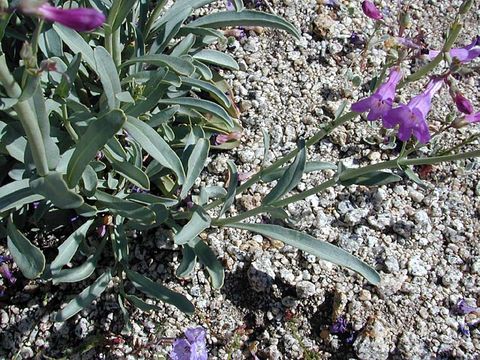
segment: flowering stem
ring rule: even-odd
[[[432,61],[425,65],[415,72],[407,77],[404,81],[399,84],[398,88],[401,88],[407,84],[411,82],[416,81],[425,76],[433,70],[436,66],[440,64],[445,54],[449,52],[453,44],[457,38],[460,32],[462,27],[460,23],[454,22],[450,28],[450,32],[445,42],[441,52],[438,53],[438,54]]]
[[[304,199],[310,196],[321,192],[333,186],[337,185],[340,181],[344,181],[366,174],[377,171],[395,168],[400,166],[422,165],[453,161],[475,157],[480,157],[480,150],[476,150],[470,152],[451,155],[438,156],[427,158],[418,158],[412,159],[400,158],[358,168],[345,170],[340,176],[328,180],[315,187],[271,204],[267,207],[263,206],[258,207],[233,217],[212,221],[213,225],[219,226],[223,226],[227,224],[235,223],[253,216],[268,212],[269,208],[274,207],[279,208]]]
[[[296,156],[299,149],[295,149],[283,157],[277,160],[269,166],[261,170],[255,174],[248,180],[237,188],[237,194],[241,193],[260,180],[262,176],[271,171],[280,167]],[[315,144],[327,136],[338,127],[351,120],[359,114],[354,112],[353,112],[349,112],[336,119],[324,128],[320,130],[314,135],[306,141],[305,146],[306,148]],[[205,210],[209,210],[223,203],[222,200],[216,200],[204,207]]]
[[[13,107],[16,112],[19,119],[26,134],[28,142],[30,147],[33,160],[37,169],[38,175],[43,176],[49,172],[45,147],[39,125],[37,119],[28,102],[29,101],[19,101]],[[21,95],[22,91],[20,87],[14,79],[7,66],[4,53],[0,57],[0,82],[4,87],[9,97],[18,99]]]

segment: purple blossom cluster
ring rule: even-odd
[[[171,360],[208,360],[208,355],[206,347],[206,337],[205,328],[201,327],[192,328],[185,330],[185,338],[178,339],[173,343],[173,347],[169,355]]]
[[[480,122],[480,112],[475,113],[472,103],[456,89],[449,79],[452,74],[451,70],[440,76],[431,76],[423,92],[414,97],[406,104],[398,103],[397,107],[393,105],[397,86],[402,78],[402,72],[398,63],[391,68],[387,80],[370,96],[355,103],[351,107],[352,111],[360,113],[367,112],[367,121],[381,120],[384,127],[389,129],[398,127],[398,138],[404,142],[408,141],[412,136],[424,145],[429,142],[431,137],[427,121],[427,117],[432,105],[432,99],[445,83],[449,86],[452,99],[461,115],[450,125],[454,127],[461,127],[471,123]],[[449,51],[450,57],[459,64],[467,63],[480,56],[480,36],[477,36],[471,43],[460,48],[454,48]],[[409,49],[420,50],[425,49],[421,42],[403,37],[403,32],[406,27],[401,24],[399,34],[395,39],[397,43]],[[379,21],[383,19],[383,15],[372,1],[366,0],[361,3],[363,12],[367,17]],[[441,53],[437,50],[429,50],[426,57],[431,61]]]

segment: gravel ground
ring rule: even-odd
[[[199,268],[192,278],[180,281],[173,276],[181,255],[166,233],[161,231],[138,238],[134,249],[135,269],[187,295],[198,309],[194,317],[187,317],[171,306],[159,304],[162,311],[149,314],[132,309],[133,335],[121,335],[123,320],[114,295],[107,292],[91,307],[64,324],[54,323],[52,312],[79,290],[81,286],[55,286],[39,283],[19,283],[8,302],[0,304],[0,357],[9,358],[91,358],[164,359],[170,351],[172,340],[182,335],[184,328],[202,325],[207,329],[207,344],[211,359],[297,359],[476,359],[480,353],[480,330],[472,327],[468,333],[458,330],[479,319],[479,312],[461,315],[454,309],[461,298],[473,307],[480,303],[480,220],[479,160],[469,160],[453,164],[417,169],[430,186],[422,188],[408,180],[382,187],[340,186],[287,207],[293,227],[341,247],[375,266],[383,278],[379,287],[370,286],[358,275],[261,236],[231,229],[213,230],[204,236],[222,260],[227,270],[225,285],[220,291],[211,289],[207,275]],[[239,62],[241,70],[234,74],[227,74],[242,113],[244,131],[241,145],[232,152],[215,154],[200,185],[224,182],[227,159],[233,158],[243,173],[258,170],[263,156],[262,129],[267,129],[273,139],[268,159],[273,160],[293,149],[298,138],[311,136],[320,125],[327,122],[344,99],[354,101],[365,95],[365,86],[355,86],[357,75],[363,84],[370,79],[385,55],[384,50],[374,50],[364,70],[359,67],[361,48],[351,44],[350,37],[354,30],[361,37],[373,31],[373,23],[362,15],[357,2],[342,1],[356,9],[351,18],[341,9],[306,0],[262,0],[261,9],[283,16],[300,28],[303,36],[299,44],[278,31],[251,31],[227,49]],[[333,135],[310,150],[311,160],[337,161],[341,158],[348,164],[366,164],[395,157],[397,153],[382,149],[378,128],[359,119],[335,131]],[[414,26],[425,28],[425,41],[433,47],[441,45],[439,35],[454,15],[452,9],[460,2],[412,1]],[[461,79],[461,90],[480,108],[478,66]],[[259,184],[239,199],[229,215],[255,206],[269,188]],[[447,93],[444,89],[435,101],[435,110],[428,119],[435,128],[448,110]],[[467,44],[478,28],[479,14],[478,7],[467,17],[463,42]],[[326,172],[306,174],[296,191],[317,185],[333,173]],[[446,135],[441,141],[448,144],[456,136],[466,136],[480,132],[479,125]],[[340,317],[345,319],[346,331],[337,335],[331,326]]]

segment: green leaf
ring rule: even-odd
[[[264,149],[263,158],[261,166],[262,168],[265,167],[267,160],[268,162],[268,157],[270,146],[270,134],[263,128],[261,128],[262,133],[263,135],[263,139]],[[263,181],[263,177],[262,175],[262,179]]]
[[[195,309],[192,303],[184,296],[165,287],[138,273],[131,270],[125,269],[127,276],[136,288],[147,295],[153,297],[162,301],[173,305],[183,312],[188,313],[193,313]]]
[[[148,177],[141,169],[130,163],[126,161],[119,162],[114,159],[110,159],[111,163],[114,170],[130,181],[131,183],[140,188],[146,190],[150,190],[150,181]]]
[[[348,174],[350,169],[346,169],[340,176],[339,180],[341,185],[348,186],[354,184],[358,185],[371,186],[379,186],[395,182],[401,181],[402,177],[393,173],[385,171],[374,171],[367,174],[352,177]]]
[[[210,144],[208,140],[204,139],[199,139],[194,147],[192,152],[188,160],[188,169],[185,181],[182,188],[180,195],[180,200],[186,197],[189,191],[194,184],[196,179],[200,176],[200,174],[203,169],[208,156]]]
[[[128,195],[126,199],[138,202],[147,205],[157,204],[161,204],[167,207],[171,207],[176,205],[178,204],[178,200],[174,199],[161,197],[153,195],[152,194],[143,192],[144,193],[132,193]]]
[[[44,144],[47,157],[47,161],[49,170],[53,170],[57,167],[60,157],[60,153],[59,149],[54,140],[50,135],[51,131],[51,127],[49,119],[47,112],[45,99],[43,93],[42,88],[38,86],[29,101],[29,103],[37,118]]]
[[[86,167],[90,161],[94,159],[98,151],[102,149],[105,145],[122,127],[126,120],[124,113],[120,110],[114,110],[91,122],[83,136],[80,139],[68,164],[66,178],[68,185],[72,188],[77,185]]]
[[[79,312],[87,307],[98,297],[102,294],[112,279],[111,270],[107,268],[107,271],[97,278],[94,283],[83,290],[79,295],[69,302],[65,308],[58,312],[54,320],[58,322],[62,322],[72,317]]]
[[[295,247],[301,250],[314,255],[323,260],[331,262],[338,265],[346,267],[358,273],[367,279],[372,285],[378,285],[381,280],[380,276],[377,271],[359,259],[344,250],[333,245],[319,240],[311,236],[301,232],[276,225],[260,224],[246,224],[236,223],[228,226],[245,230],[260,234],[264,236],[279,240],[287,244]]]
[[[80,244],[85,240],[87,232],[92,224],[94,220],[90,219],[73,232],[58,248],[58,253],[57,257],[53,260],[50,266],[51,272],[54,273],[60,271],[63,266],[69,263],[75,254]]]
[[[224,198],[227,196],[227,192],[223,187],[217,186],[210,186],[206,187],[202,187],[200,191],[199,202],[200,205],[204,205],[208,203],[208,201],[212,198],[216,199],[219,198]]]
[[[156,54],[152,55],[147,55],[130,59],[122,63],[122,67],[130,65],[137,63],[144,63],[163,67],[165,66],[169,68],[175,72],[181,75],[189,76],[193,74],[195,70],[195,68],[191,62],[179,57],[161,54]]]
[[[176,276],[180,278],[185,278],[189,276],[194,269],[196,264],[197,257],[192,247],[187,243],[182,246],[182,252],[183,256],[181,262],[176,270]]]
[[[7,227],[7,233],[8,237],[7,242],[8,248],[16,264],[24,276],[29,279],[35,279],[41,275],[45,268],[45,257],[40,249],[32,244],[16,227],[10,219],[9,219]]]
[[[178,184],[183,184],[185,180],[185,175],[181,161],[177,155],[160,135],[146,123],[137,119],[132,117],[128,117],[128,121],[125,123],[124,128],[140,145],[143,149],[162,165],[174,171],[174,172],[177,177]]]
[[[120,105],[120,100],[117,99],[117,94],[120,94],[122,91],[120,82],[116,66],[111,56],[105,48],[99,46],[94,49],[94,56],[99,77],[103,87],[105,97],[107,98],[108,105],[110,110],[117,109]]]
[[[29,183],[29,179],[24,179],[22,180],[14,181],[4,186],[0,187],[0,213],[8,211],[17,207],[21,207],[27,204],[37,201],[43,200],[45,198],[39,194],[35,194],[30,188]]]
[[[30,181],[30,186],[33,191],[43,196],[50,201],[56,206],[62,209],[72,209],[80,207],[84,201],[82,197],[70,189],[68,187],[62,176],[59,172],[51,172],[44,176]]]
[[[7,98],[3,97],[1,98],[0,99],[0,110],[7,110],[17,104],[18,100],[19,99],[11,98]]]
[[[152,305],[145,302],[145,301],[138,297],[134,295],[129,294],[125,294],[125,298],[130,302],[136,307],[141,310],[145,312],[154,311],[162,311],[162,309],[155,305]]]
[[[217,116],[228,126],[232,128],[234,127],[234,124],[228,113],[221,107],[215,103],[210,101],[201,99],[184,97],[177,97],[179,98],[166,99],[162,99],[158,102],[162,104],[173,105],[179,105],[184,106],[188,108],[196,110],[202,113],[210,113]]]
[[[243,0],[233,0],[233,4],[235,8],[236,11],[240,11],[244,10],[244,7]]]
[[[118,1],[113,1],[112,9],[108,17],[108,23],[112,25],[111,30],[112,33],[118,29],[121,25],[128,15],[135,7],[137,0],[120,0]]]
[[[219,289],[223,286],[225,274],[224,273],[224,269],[222,265],[214,253],[206,243],[199,239],[193,249],[198,258],[199,262],[205,266],[210,275],[212,281],[212,285],[214,289]]]
[[[317,171],[326,170],[336,170],[338,166],[333,163],[318,161],[313,161],[311,162],[307,162],[305,166],[304,173],[308,173]],[[277,180],[283,176],[288,167],[283,167],[281,168],[277,168],[272,171],[265,172],[261,177],[262,181],[266,182],[270,182],[276,180]]]
[[[153,223],[155,219],[155,215],[153,211],[146,207],[128,200],[122,199],[117,197],[98,190],[95,194],[95,198],[97,198],[97,202],[98,206],[102,206],[108,209],[111,213],[130,219],[136,220],[143,224],[147,224],[148,225]]]
[[[80,53],[82,54],[82,58],[94,71],[98,73],[96,66],[96,60],[95,62],[94,52],[90,46],[82,37],[82,36],[75,31],[71,29],[55,23],[53,25],[54,29],[60,37],[75,54]]]
[[[290,191],[300,182],[305,168],[306,158],[306,151],[304,139],[299,142],[299,151],[295,159],[291,165],[287,168],[283,176],[279,180],[274,188],[265,196],[263,200],[263,204],[266,205],[270,204],[278,200],[284,195]]]
[[[225,37],[222,31],[217,30],[213,29],[197,27],[186,26],[182,26],[179,30],[177,34],[177,37],[181,37],[190,35],[190,34],[199,36],[200,37],[215,37],[222,41],[225,41]]]
[[[213,83],[197,79],[191,78],[181,77],[182,83],[184,85],[188,85],[201,90],[209,93],[209,95],[213,97],[216,101],[220,102],[224,107],[228,108],[233,105],[227,95],[217,87]]]
[[[98,182],[98,177],[96,173],[96,172],[91,165],[88,165],[82,175],[82,182],[83,180],[85,194],[90,197],[91,196],[93,196],[97,188]]]
[[[188,24],[189,27],[196,26],[201,27],[220,28],[230,26],[256,26],[276,28],[286,31],[298,39],[300,39],[301,36],[298,30],[292,25],[281,17],[263,12],[251,10],[244,10],[240,12],[230,11],[213,13],[202,17]]]
[[[108,237],[105,236],[94,254],[89,256],[85,262],[81,265],[77,267],[69,269],[61,269],[58,271],[52,273],[52,278],[53,284],[64,283],[70,283],[82,281],[86,279],[91,276],[97,267],[97,263],[104,249]]]
[[[230,207],[234,202],[236,194],[236,191],[238,183],[238,171],[236,166],[231,160],[227,160],[227,164],[229,171],[229,181],[227,189],[227,194],[223,205],[218,217],[221,217]]]
[[[199,234],[210,226],[211,220],[208,214],[199,206],[195,206],[193,209],[193,213],[190,220],[178,233],[174,235],[174,242],[179,245],[182,245],[187,243],[199,235]]]
[[[204,49],[193,55],[193,58],[199,61],[232,70],[238,71],[239,69],[238,63],[235,60],[231,55],[216,50]]]
[[[55,90],[55,94],[63,98],[67,97],[74,82],[77,76],[79,68],[81,63],[82,57],[82,53],[77,53],[71,61],[66,71],[63,75],[60,83]]]
[[[420,178],[411,168],[412,167],[404,166],[406,167],[402,167],[402,168],[409,179],[411,180],[424,189],[428,189],[429,187],[429,185],[422,180]]]

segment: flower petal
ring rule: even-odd
[[[105,15],[101,12],[92,8],[85,8],[65,9],[54,7],[48,4],[44,4],[38,8],[38,12],[47,20],[53,22],[57,22],[65,26],[73,29],[77,31],[89,31],[102,26],[106,19]]]
[[[373,96],[370,96],[355,103],[351,105],[351,110],[359,113],[369,111],[371,107],[372,97]]]

